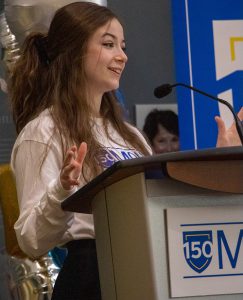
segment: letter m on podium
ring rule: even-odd
[[[243,236],[243,229],[241,229],[239,234],[237,243],[235,251],[235,253],[233,254],[230,249],[228,242],[226,238],[223,230],[221,230],[217,231],[218,247],[219,264],[219,268],[222,269],[223,269],[223,261],[222,248],[224,245],[224,248],[228,257],[229,260],[232,267],[233,268],[235,268],[237,264],[239,254],[242,242]]]

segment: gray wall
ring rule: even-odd
[[[131,114],[132,119],[134,119],[134,104],[159,103],[165,102],[166,103],[176,102],[175,94],[171,94],[162,100],[159,100],[153,96],[153,91],[155,87],[163,83],[175,83],[175,76],[173,56],[173,48],[171,18],[171,0],[108,0],[108,7],[112,10],[122,19],[124,28],[128,59],[127,65],[121,81],[120,87],[126,101],[126,104]]]

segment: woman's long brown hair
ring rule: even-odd
[[[9,87],[13,116],[18,134],[28,122],[35,118],[45,109],[49,107],[54,121],[55,127],[62,139],[62,149],[63,157],[69,146],[74,143],[78,146],[84,140],[88,146],[88,151],[84,163],[84,171],[87,166],[93,177],[102,171],[100,166],[94,159],[99,153],[102,147],[97,140],[91,129],[92,114],[87,94],[84,67],[84,58],[89,38],[97,29],[117,17],[107,8],[93,3],[83,2],[76,2],[59,9],[52,20],[48,34],[34,33],[27,37],[22,49],[22,55],[17,61],[10,77]],[[108,136],[107,125],[109,121],[125,141],[145,155],[149,153],[143,143],[124,121],[122,111],[115,97],[114,92],[110,91],[103,95],[100,113],[104,120],[104,124]]]

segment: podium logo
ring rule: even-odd
[[[213,244],[212,231],[191,231],[187,232],[183,232],[183,239],[184,255],[189,266],[195,271],[199,273],[203,272],[209,265],[211,263],[212,257],[212,246]]]
[[[212,270],[221,272],[222,271],[221,275],[217,275],[217,273],[214,273],[214,276],[221,276],[225,273],[223,271],[231,272],[226,275],[228,276],[234,274],[230,271],[237,270],[241,270],[241,272],[233,275],[243,275],[242,271],[243,265],[242,258],[243,260],[243,229],[232,231],[217,229],[219,230],[195,231],[186,231],[182,232],[183,240],[183,244],[184,256],[188,265],[195,271],[198,273],[201,273],[206,270],[209,266],[211,262],[213,263]],[[236,222],[234,223],[225,224],[224,227],[233,227],[243,222]],[[211,274],[206,276],[212,276]],[[213,241],[213,236],[214,238],[214,244]],[[211,225],[215,226],[214,224]]]
[[[216,79],[219,80],[225,77],[234,72],[243,70],[243,20],[222,20],[218,21],[214,20],[213,23],[213,29],[214,47],[215,57],[216,75]]]

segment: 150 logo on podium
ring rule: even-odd
[[[215,230],[215,233],[211,230],[201,231],[182,231],[183,239],[183,244],[184,256],[188,265],[195,271],[198,273],[201,273],[207,269],[213,258],[214,260],[214,264],[218,270],[223,270],[226,263],[231,269],[235,269],[237,266],[239,254],[243,253],[243,247],[241,247],[243,242],[243,229],[240,229],[237,237],[232,241],[232,236],[227,235],[227,233],[222,230]],[[215,240],[213,243],[213,236],[215,236]]]
[[[190,267],[195,271],[199,273],[203,272],[209,265],[212,259],[212,231],[190,231],[186,232],[183,232],[183,240],[184,254],[187,262]]]

